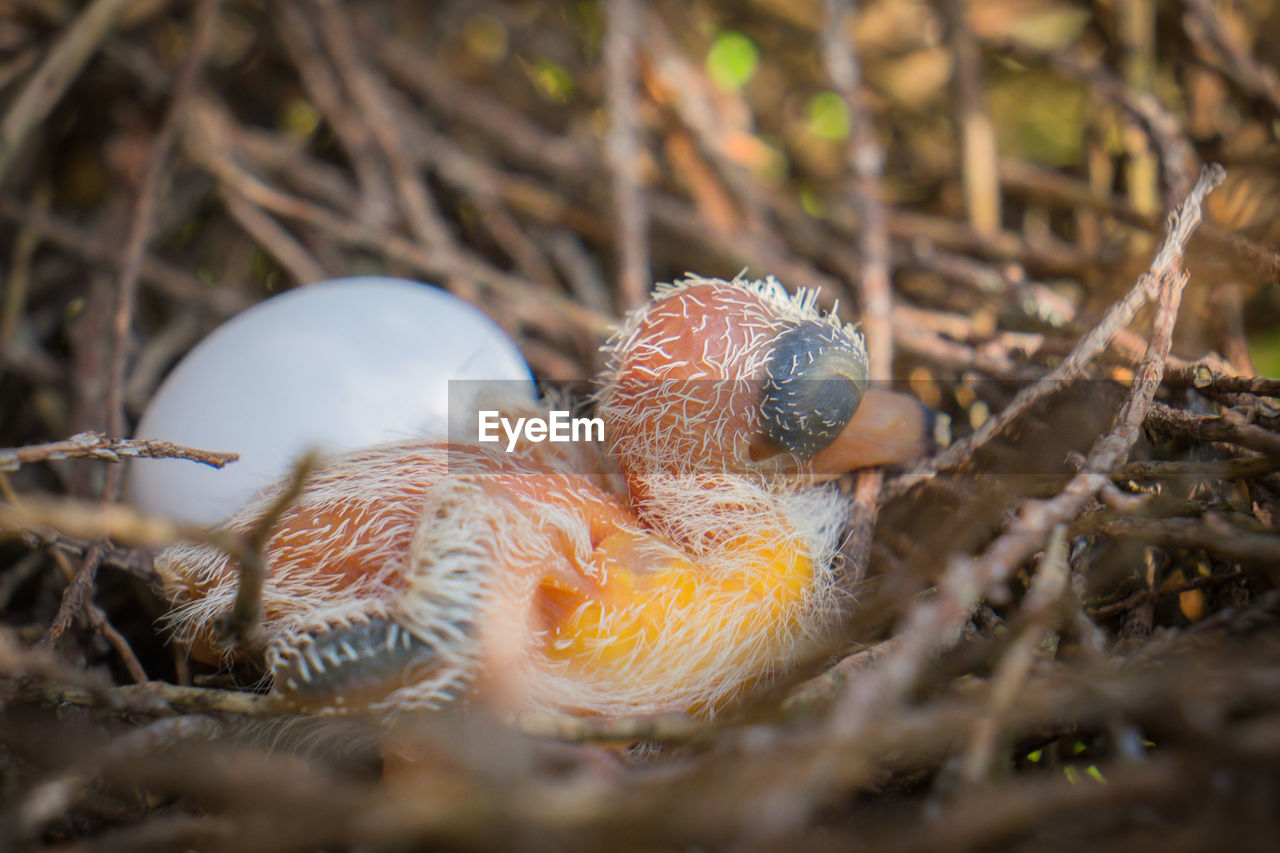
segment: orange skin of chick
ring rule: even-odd
[[[760,473],[777,451],[759,438],[760,365],[781,327],[818,316],[804,297],[787,297],[776,284],[693,280],[665,288],[617,334],[599,403],[609,448],[626,485],[617,491],[589,455],[544,444],[507,454],[490,446],[408,442],[356,451],[322,469],[281,519],[268,544],[262,620],[274,693],[300,710],[313,713],[430,708],[473,698],[507,707],[585,714],[681,711],[711,714],[758,680],[785,670],[836,612],[838,583],[828,566],[844,509],[837,493],[798,489]],[[871,388],[843,434],[799,469],[818,480],[858,466],[914,459],[927,447],[924,409],[906,397]],[[234,599],[237,571],[226,557],[207,546],[176,546],[156,563],[176,607],[170,621],[197,658],[213,661],[236,656],[236,650],[219,652],[213,627]],[[247,531],[271,502],[268,494],[230,519],[227,527]]]

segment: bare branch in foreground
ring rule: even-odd
[[[240,458],[238,453],[199,450],[155,439],[116,439],[94,432],[83,432],[62,441],[16,448],[0,449],[0,471],[14,471],[26,464],[42,461],[82,458],[119,462],[126,458],[185,459],[220,469]]]
[[[1010,527],[978,558],[954,557],[945,572],[934,597],[911,608],[899,632],[902,644],[883,665],[860,680],[841,699],[831,719],[832,733],[840,742],[850,742],[873,719],[906,696],[932,653],[954,642],[963,623],[988,591],[1002,582],[1044,541],[1052,527],[1071,521],[1110,480],[1110,473],[1123,462],[1137,438],[1163,374],[1186,275],[1178,271],[1183,248],[1200,219],[1203,198],[1226,177],[1221,166],[1206,166],[1191,192],[1170,218],[1170,229],[1150,268],[1131,293],[1159,286],[1161,294],[1148,349],[1113,431],[1096,442],[1081,472],[1077,473],[1057,497],[1046,501],[1027,501]],[[1096,328],[1084,341],[1101,336]]]

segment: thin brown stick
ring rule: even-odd
[[[190,153],[219,179],[260,207],[324,232],[344,243],[374,249],[427,275],[476,281],[510,299],[509,308],[524,319],[541,327],[558,330],[568,321],[593,334],[602,334],[609,328],[610,321],[566,298],[529,285],[521,278],[501,272],[471,253],[444,249],[429,250],[411,241],[380,229],[367,222],[346,217],[317,204],[274,188],[249,172],[233,160],[229,153],[230,133],[218,112],[205,104],[193,117],[186,138]]]
[[[18,448],[0,449],[0,471],[14,471],[27,464],[44,461],[83,458],[119,462],[126,458],[185,459],[219,469],[239,459],[238,453],[209,451],[186,447],[165,441],[145,439],[119,439],[92,432],[85,432],[62,441]]]
[[[296,502],[303,491],[307,479],[319,464],[319,454],[312,452],[304,455],[294,464],[288,477],[267,509],[243,538],[233,555],[239,564],[239,576],[236,594],[232,608],[218,626],[219,633],[228,641],[254,654],[261,651],[265,643],[259,624],[262,592],[267,573],[266,548],[278,522],[287,510]]]
[[[956,109],[961,141],[961,172],[969,221],[980,234],[995,234],[1001,229],[1001,199],[995,126],[982,104],[981,53],[978,43],[965,18],[967,5],[959,0],[953,0],[948,5],[954,51],[954,79],[956,94]]]
[[[119,17],[131,5],[131,0],[94,0],[65,31],[37,70],[28,80],[0,121],[0,180],[4,177],[31,132],[43,122],[84,67],[109,34]]]
[[[366,49],[354,42],[349,10],[335,0],[319,0],[319,24],[328,52],[352,95],[365,125],[382,151],[390,171],[399,207],[416,239],[429,247],[449,246],[455,241],[421,178],[415,170],[394,105],[386,90],[386,84],[363,59]]]
[[[1087,528],[1089,533],[1174,548],[1201,549],[1222,559],[1265,569],[1269,571],[1280,565],[1280,538],[1269,531],[1260,531],[1212,513],[1206,513],[1198,518],[1180,517],[1154,519],[1137,516],[1123,516],[1099,523],[1078,524],[1077,528]]]
[[[871,381],[886,382],[892,377],[893,341],[890,317],[892,305],[889,233],[881,186],[886,156],[877,137],[871,113],[861,90],[861,72],[850,34],[849,22],[852,9],[850,0],[828,0],[826,5],[827,25],[822,45],[822,53],[827,74],[845,104],[850,116],[851,132],[846,148],[846,158],[853,175],[850,193],[861,224],[860,292],[862,299],[862,320],[867,338]]]
[[[1208,395],[1214,395],[1226,393],[1241,393],[1280,398],[1280,379],[1260,376],[1231,375],[1216,369],[1211,365],[1201,362],[1194,362],[1184,366],[1167,370],[1165,381],[1171,384],[1188,385]]]
[[[934,599],[911,607],[898,634],[904,642],[888,663],[842,697],[831,721],[832,735],[847,743],[876,715],[901,699],[914,683],[933,650],[954,642],[963,623],[986,592],[1002,582],[1042,543],[1054,526],[1071,521],[1110,479],[1111,472],[1122,463],[1136,440],[1162,376],[1186,276],[1179,271],[1183,247],[1199,221],[1204,198],[1226,175],[1220,166],[1207,167],[1187,197],[1171,215],[1169,231],[1150,268],[1133,290],[1140,292],[1144,281],[1155,281],[1161,292],[1148,349],[1112,432],[1096,441],[1082,468],[1055,499],[1027,501],[1004,533],[977,558],[955,557],[945,571]]]
[[[101,546],[95,542],[85,554],[80,566],[69,580],[54,618],[40,641],[40,645],[49,648],[53,646],[70,626],[73,621],[84,611],[94,592],[94,582],[101,559]]]
[[[613,206],[620,253],[619,290],[624,308],[635,308],[645,303],[651,284],[648,251],[648,211],[640,181],[640,133],[635,79],[637,72],[637,44],[639,20],[635,0],[610,0],[605,5],[606,28],[604,50],[607,100],[610,117],[605,159],[612,173]]]
[[[973,433],[924,463],[888,482],[882,495],[884,501],[900,496],[919,483],[927,481],[940,472],[954,469],[969,460],[975,452],[994,438],[1017,417],[1027,411],[1037,402],[1074,381],[1132,319],[1140,307],[1149,299],[1161,282],[1178,268],[1185,245],[1200,221],[1203,198],[1224,178],[1225,172],[1219,165],[1206,168],[1197,184],[1170,217],[1169,230],[1150,266],[1126,296],[1111,306],[1100,322],[1081,339],[1059,366],[1041,381],[1024,387],[1008,406],[985,422]]]
[[[130,334],[142,265],[155,214],[155,208],[163,191],[162,182],[172,148],[207,54],[214,38],[221,0],[200,0],[195,9],[189,46],[164,116],[148,150],[146,166],[140,184],[123,250],[112,327],[113,335],[107,382],[108,433],[122,438],[126,431],[126,417],[124,405],[126,364],[130,342]],[[119,474],[108,472],[106,495],[113,499],[120,482]]]
[[[1247,574],[1243,571],[1234,571],[1227,574],[1201,577],[1173,584],[1165,583],[1155,588],[1141,590],[1121,600],[1110,604],[1087,607],[1086,612],[1092,619],[1104,619],[1161,598],[1193,590],[1213,587],[1244,579]]]
[[[1132,480],[1222,479],[1227,480],[1244,479],[1272,472],[1280,468],[1280,459],[1266,456],[1246,456],[1241,458],[1202,462],[1188,461],[1157,461],[1147,460],[1131,462],[1116,471],[1113,476],[1113,482],[1122,483]]]
[[[391,187],[391,179],[383,162],[379,159],[375,139],[365,121],[345,98],[342,84],[318,40],[310,12],[298,2],[273,3],[276,28],[310,98],[324,115],[351,164],[360,196],[357,206],[359,219],[375,227],[387,226],[392,218],[395,204]]]
[[[158,580],[155,573],[151,554],[143,550],[126,548],[104,541],[102,562],[104,566],[122,571],[149,585],[158,586]],[[93,543],[87,540],[68,536],[46,528],[29,528],[24,531],[24,538],[29,546],[43,548],[53,553],[58,553],[81,559]],[[0,594],[0,604],[4,600]]]
[[[1183,5],[1189,10],[1185,19],[1187,32],[1198,46],[1208,46],[1220,53],[1225,62],[1215,63],[1216,69],[1225,74],[1243,89],[1266,100],[1276,114],[1280,116],[1280,76],[1275,69],[1258,61],[1241,46],[1220,17],[1217,10],[1209,0],[1183,0]]]
[[[275,219],[234,190],[229,188],[223,194],[228,212],[237,223],[283,267],[287,270],[297,283],[304,285],[325,280],[328,276],[320,262],[291,234]]]
[[[1230,411],[1218,416],[1196,415],[1159,403],[1152,406],[1147,416],[1147,424],[1164,433],[1183,436],[1204,442],[1227,442],[1265,454],[1272,458],[1280,458],[1280,435],[1257,425],[1245,422]]]
[[[156,721],[118,736],[107,745],[76,764],[74,768],[42,781],[27,792],[11,813],[12,829],[17,838],[28,841],[35,837],[51,822],[66,815],[91,788],[94,778],[103,767],[115,762],[134,762],[145,759],[158,748],[193,738],[210,739],[223,731],[223,723],[212,718],[189,716]]]
[[[820,674],[796,686],[782,704],[782,711],[788,715],[797,714],[822,707],[845,690],[852,679],[879,664],[895,647],[895,641],[891,639],[847,655]]]
[[[578,743],[591,743],[680,742],[692,740],[714,730],[714,726],[705,721],[679,714],[627,717],[575,717],[524,712],[512,715],[509,722],[516,729],[532,737]]]
[[[41,683],[19,686],[15,696],[22,701],[95,707],[108,707],[117,711],[153,715],[169,715],[175,713],[218,713],[248,716],[278,716],[288,712],[274,697],[246,692],[193,687],[181,687],[161,682],[149,682],[144,684],[130,685],[93,690],[78,684],[58,683]],[[9,679],[0,679],[0,685],[14,683]]]
[[[417,94],[450,124],[458,123],[481,131],[509,157],[522,164],[530,163],[565,180],[593,180],[604,176],[606,170],[586,141],[550,132],[524,113],[510,107],[488,89],[465,82],[455,74],[446,60],[434,57],[409,38],[378,26],[365,7],[352,8],[357,26],[368,33],[365,37],[378,43],[377,59],[398,84]]]
[[[105,538],[141,547],[159,547],[179,541],[215,542],[213,533],[200,526],[179,523],[153,516],[146,516],[123,504],[105,505],[79,500],[24,495],[20,503],[0,504],[0,532],[15,535],[32,535],[52,546],[60,540],[49,532],[50,528],[78,540],[96,540]],[[83,551],[76,545],[68,545],[64,550]]]
[[[116,652],[135,683],[144,683],[149,680],[144,668],[127,640],[111,623],[103,609],[91,601],[84,601],[82,612],[90,627],[108,641]],[[54,550],[50,553],[69,582],[74,583],[78,575],[64,552]],[[86,560],[92,555],[96,558],[99,564],[105,563],[106,544],[98,541],[85,550]],[[50,642],[55,641],[52,626],[46,636],[51,638]]]
[[[1104,68],[1089,63],[1069,54],[1039,50],[1020,41],[987,41],[988,49],[1005,51],[1045,64],[1064,74],[1083,80],[1103,97],[1120,107],[1136,119],[1150,135],[1160,154],[1166,192],[1166,197],[1179,198],[1188,192],[1198,159],[1183,132],[1181,120],[1170,111],[1151,93],[1135,91]]]
[[[0,358],[9,359],[16,346],[16,335],[26,307],[30,290],[30,272],[31,262],[40,242],[40,231],[29,222],[23,222],[14,241],[6,290],[3,302],[3,315],[0,319]],[[41,213],[47,212],[52,200],[52,186],[45,182],[35,191],[32,204]]]
[[[101,236],[41,210],[35,205],[9,198],[0,198],[0,219],[30,227],[45,242],[95,264],[117,271],[123,267],[119,249]],[[157,292],[182,304],[204,307],[220,316],[231,316],[253,303],[242,291],[228,288],[208,288],[194,274],[179,266],[148,256],[143,259],[140,271],[141,280]]]
[[[1030,673],[1038,648],[1061,615],[1057,605],[1068,590],[1067,532],[1066,525],[1058,524],[1053,529],[1048,546],[1020,611],[1024,624],[1021,632],[1001,657],[992,679],[989,712],[975,726],[962,764],[961,775],[971,782],[981,782],[990,773],[1004,718],[1016,700]]]

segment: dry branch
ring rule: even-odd
[[[118,19],[130,4],[130,0],[94,0],[65,32],[37,70],[28,80],[0,122],[0,180],[5,176],[26,139],[46,118],[107,36]]]
[[[1202,200],[1226,175],[1220,166],[1207,167],[1185,200],[1170,217],[1169,232],[1150,267],[1132,293],[1158,286],[1161,294],[1148,350],[1113,432],[1096,441],[1083,467],[1054,500],[1026,502],[1009,528],[976,559],[956,556],[946,570],[934,599],[911,608],[899,633],[903,643],[884,665],[845,693],[832,718],[834,736],[844,743],[857,736],[869,721],[903,698],[918,677],[931,653],[955,640],[961,626],[986,592],[1001,583],[1040,545],[1053,527],[1071,521],[1109,480],[1110,473],[1122,463],[1135,442],[1161,379],[1186,276],[1178,271],[1184,245],[1200,220]],[[1065,368],[1091,338],[1106,339],[1105,320],[1064,363]],[[1009,409],[1019,406],[1017,398]]]
[[[899,495],[939,473],[959,467],[1017,417],[1030,409],[1036,402],[1061,389],[1082,375],[1088,366],[1133,318],[1141,306],[1154,295],[1161,282],[1173,275],[1179,267],[1185,246],[1201,217],[1201,204],[1205,195],[1224,178],[1225,172],[1217,166],[1207,168],[1182,204],[1170,215],[1168,232],[1149,268],[1124,298],[1112,305],[1100,322],[1083,337],[1061,364],[1039,382],[1029,385],[1019,392],[1013,402],[963,441],[959,441],[923,464],[886,484],[885,500]]]
[[[42,461],[82,458],[119,462],[126,458],[187,459],[219,469],[240,458],[237,453],[208,451],[191,448],[160,440],[113,439],[98,433],[89,432],[78,434],[63,441],[17,448],[0,449],[0,471],[14,471],[26,464]]]

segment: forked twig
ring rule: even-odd
[[[1112,305],[1100,322],[1079,341],[1062,363],[1040,381],[1025,386],[1001,412],[985,421],[975,432],[913,469],[887,482],[881,501],[891,500],[941,472],[952,470],[964,464],[1016,419],[1039,401],[1074,381],[1132,319],[1140,308],[1155,294],[1161,282],[1172,276],[1179,267],[1185,246],[1200,220],[1202,199],[1226,177],[1222,166],[1208,166],[1182,203],[1170,216],[1168,232],[1148,270],[1122,299]]]
[[[1148,349],[1112,432],[1097,440],[1081,469],[1055,499],[1026,501],[1014,521],[978,558],[954,557],[948,566],[932,599],[918,603],[908,612],[898,635],[903,641],[882,667],[864,677],[844,694],[831,718],[831,732],[841,743],[848,743],[883,710],[901,701],[921,673],[929,657],[940,648],[954,642],[964,622],[988,590],[1003,582],[1045,539],[1051,529],[1074,518],[1094,495],[1110,482],[1110,473],[1123,462],[1138,435],[1162,376],[1186,275],[1178,271],[1184,244],[1200,220],[1203,198],[1226,177],[1222,166],[1206,166],[1189,195],[1171,215],[1169,231],[1150,268],[1132,292],[1158,287],[1161,293]],[[1096,329],[1085,340],[1102,337]]]

